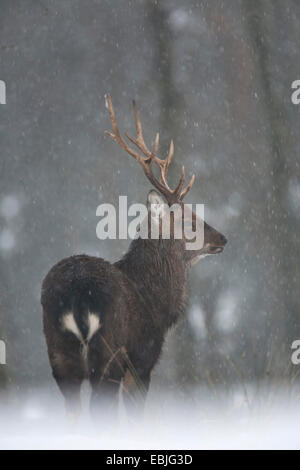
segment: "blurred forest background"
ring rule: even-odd
[[[0,79],[7,83],[7,104],[0,107],[0,339],[6,340],[8,365],[0,367],[0,387],[15,393],[41,386],[54,387],[42,332],[42,313],[39,299],[42,279],[55,262],[72,254],[87,253],[115,261],[128,249],[129,241],[101,241],[96,238],[96,207],[103,202],[117,204],[119,195],[128,195],[128,202],[145,202],[149,185],[139,166],[103,133],[110,125],[104,101],[105,92],[111,93],[121,130],[135,133],[130,99],[137,99],[147,142],[151,144],[158,129],[161,136],[161,153],[166,154],[170,138],[175,141],[175,158],[170,177],[173,184],[177,181],[181,163],[185,165],[187,177],[195,172],[196,182],[186,202],[205,203],[207,221],[227,236],[229,243],[222,255],[204,259],[190,273],[187,316],[169,335],[161,360],[154,373],[152,387],[167,388],[186,397],[195,385],[205,385],[215,394],[219,387],[229,390],[236,385],[259,387],[261,383],[293,385],[300,367],[291,364],[291,342],[300,338],[300,265],[299,260],[300,238],[299,107],[291,103],[292,81],[299,79],[300,21],[300,2],[293,0],[139,0],[135,1],[113,0],[0,0]]]

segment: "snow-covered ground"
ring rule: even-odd
[[[121,406],[119,424],[113,430],[100,432],[96,430],[91,422],[87,408],[87,389],[83,394],[84,407],[81,419],[77,426],[71,428],[65,418],[63,404],[57,392],[41,391],[32,391],[23,401],[18,398],[6,400],[2,398],[0,409],[0,449],[186,449],[300,449],[300,402],[288,396],[287,392],[281,392],[271,398],[264,393],[252,397],[246,396],[243,390],[237,389],[229,395],[220,392],[212,397],[206,393],[196,391],[184,400],[176,398],[176,393],[150,393],[143,424],[129,423]]]

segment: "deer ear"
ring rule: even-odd
[[[148,209],[150,209],[151,204],[161,205],[165,205],[166,203],[164,199],[157,191],[153,190],[151,190],[148,194],[147,201]]]
[[[151,210],[151,217],[157,220],[163,216],[166,210],[167,206],[167,204],[164,199],[159,193],[154,190],[151,190],[148,194],[147,201],[147,205],[149,213]]]

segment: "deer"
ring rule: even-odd
[[[204,233],[203,242],[197,250],[187,250],[185,236],[178,238],[173,237],[176,214],[169,219],[171,236],[167,239],[163,238],[159,229],[157,239],[136,236],[131,242],[128,251],[121,259],[113,263],[100,258],[83,254],[71,256],[60,261],[52,267],[42,283],[41,300],[43,311],[43,329],[53,376],[65,400],[67,416],[78,416],[80,412],[80,391],[83,380],[89,380],[91,388],[90,410],[93,416],[106,416],[110,421],[115,419],[119,396],[123,395],[125,406],[130,414],[143,409],[153,369],[159,359],[168,330],[182,318],[185,312],[187,279],[188,272],[202,257],[222,252],[227,242],[226,237],[202,220]],[[155,138],[153,149],[149,150],[145,143],[141,123],[135,102],[133,106],[137,138],[126,135],[132,146],[121,136],[110,96],[106,94],[106,102],[112,127],[106,134],[112,139],[142,167],[145,175],[154,188],[148,193],[147,202],[149,231],[152,223],[160,228],[167,208],[175,204],[183,208],[183,199],[192,187],[195,180],[194,174],[185,188],[185,171],[183,165],[178,185],[172,190],[167,182],[168,170],[174,155],[174,145],[172,139],[166,159],[158,157],[159,133]],[[193,227],[197,226],[197,214],[191,211],[189,217]],[[155,177],[154,168],[159,175]],[[154,205],[157,210],[150,210]]]

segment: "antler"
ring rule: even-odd
[[[160,193],[164,195],[167,201],[170,205],[177,202],[181,202],[192,186],[196,177],[193,175],[188,185],[183,189],[185,178],[184,166],[182,166],[182,173],[178,184],[176,188],[172,190],[167,183],[167,176],[169,167],[174,155],[174,147],[173,140],[171,140],[168,155],[166,159],[160,159],[157,155],[159,143],[159,135],[157,132],[152,152],[148,149],[144,141],[141,124],[138,113],[135,101],[133,101],[133,106],[135,118],[137,136],[136,138],[130,137],[126,132],[126,137],[141,151],[145,158],[140,155],[137,151],[129,146],[120,134],[116,120],[115,115],[110,96],[108,93],[105,97],[106,101],[106,105],[108,109],[112,126],[113,132],[104,131],[114,140],[128,153],[140,163],[143,168],[145,174],[153,185]],[[160,170],[160,181],[154,176],[152,168],[153,163],[157,164]]]

